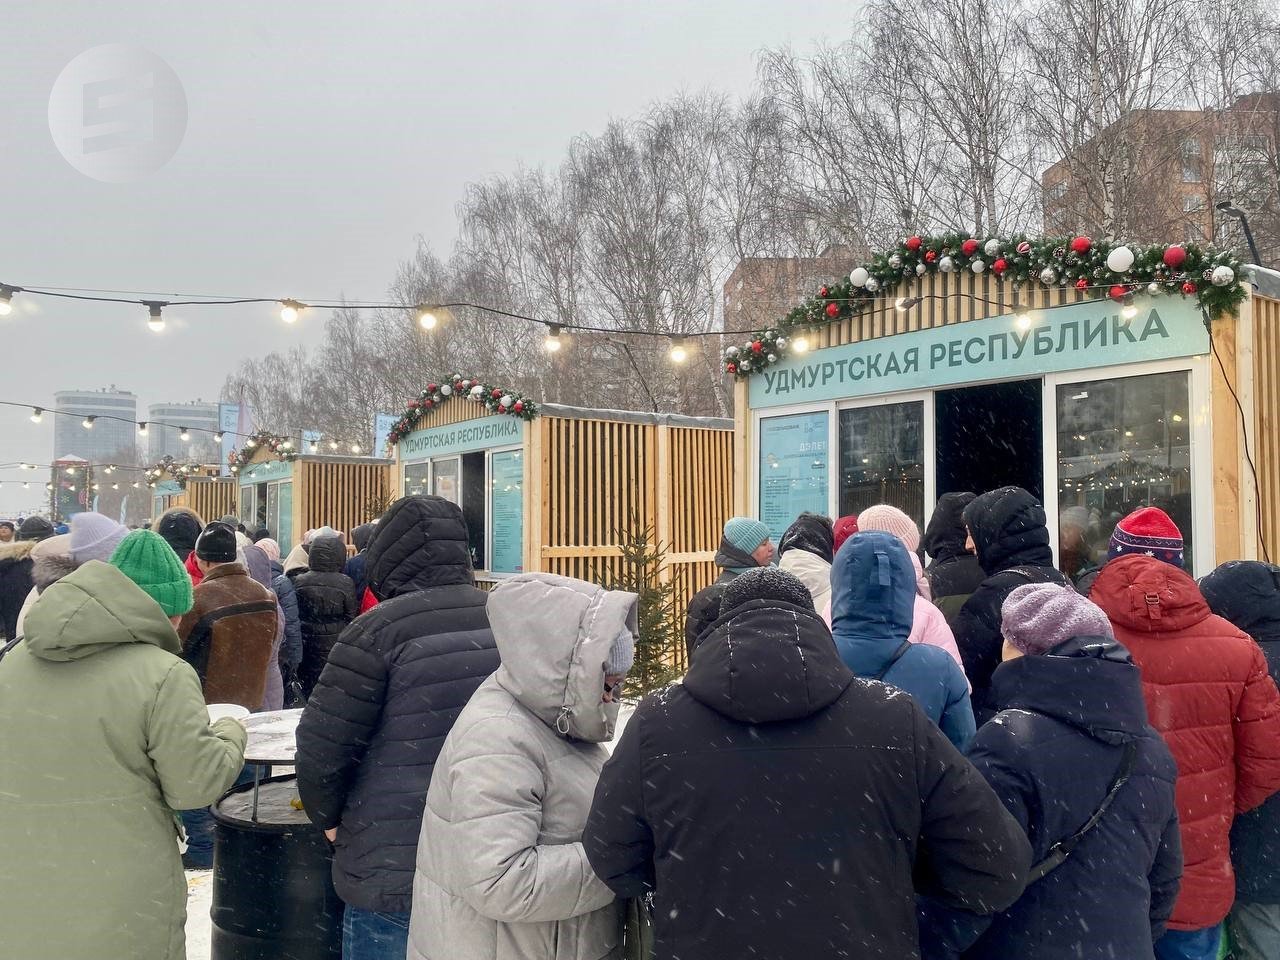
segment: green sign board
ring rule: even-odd
[[[1107,299],[1030,312],[1030,324],[1007,315],[833,347],[789,359],[750,377],[749,405],[756,409],[797,403],[891,393],[974,382],[1037,377],[1043,374],[1206,354],[1210,343],[1200,310],[1193,301],[1166,295],[1140,298],[1135,316],[1125,318],[1120,305]]]
[[[515,450],[491,454],[491,506],[490,519],[492,542],[489,572],[513,574],[523,572],[523,451]]]
[[[509,415],[498,415],[467,422],[424,429],[412,432],[400,442],[399,448],[401,460],[416,460],[486,449],[494,447],[517,444],[523,442],[525,421]]]
[[[787,528],[801,512],[828,513],[829,480],[828,459],[829,420],[827,411],[762,418],[760,422],[759,463],[760,520],[770,528],[771,538],[776,546]]]

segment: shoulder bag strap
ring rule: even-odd
[[[911,647],[911,642],[909,639],[904,641],[894,653],[881,671],[871,679],[880,681]]]
[[[1137,741],[1131,740],[1124,746],[1124,752],[1115,778],[1108,792],[1095,812],[1085,824],[1074,834],[1052,845],[1047,856],[1031,868],[1026,881],[1027,886],[1041,879],[1064,862],[1087,833],[1095,827],[1112,803],[1117,793],[1131,775],[1135,764],[1137,749]]]
[[[0,660],[3,660],[5,656],[21,642],[24,636],[19,636],[7,642],[2,646],[0,646]]]

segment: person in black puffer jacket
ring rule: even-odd
[[[367,549],[373,533],[376,528],[375,523],[366,523],[353,528],[351,532],[352,541],[358,552],[347,561],[343,572],[352,579],[358,602],[362,600],[366,587],[366,575]]]
[[[367,553],[368,584],[379,604],[350,625],[334,647],[298,726],[296,763],[300,796],[308,816],[335,844],[333,875],[336,890],[366,935],[389,937],[405,950],[418,842],[427,791],[436,758],[459,713],[483,681],[499,667],[499,658],[486,613],[487,594],[475,588],[464,518],[458,506],[435,496],[415,496],[396,501],[381,519]]]
[[[1154,942],[1162,935],[1176,900],[1182,868],[1182,850],[1175,800],[1177,767],[1166,743],[1147,720],[1140,673],[1126,649],[1116,641],[1106,614],[1067,585],[1023,585],[1011,593],[1003,608],[1004,662],[994,671],[992,689],[1001,712],[979,732],[967,755],[1027,833],[1037,865],[1049,857],[1052,846],[1073,836],[1097,814],[1110,790],[1128,772],[1106,809],[1067,857],[1041,878],[1032,881],[1016,903],[993,917],[980,917],[940,907],[926,898],[921,903],[922,956],[927,960],[1032,958],[1047,960],[1154,960]]]
[[[743,517],[734,517],[725,523],[722,540],[715,556],[715,563],[722,571],[718,578],[691,598],[687,610],[685,626],[686,651],[690,659],[701,635],[719,616],[721,599],[726,588],[741,573],[754,568],[768,566],[774,558],[774,546],[770,538],[769,528],[759,520]]]
[[[1015,588],[1029,583],[1048,582],[1066,584],[1066,579],[1055,567],[1044,508],[1034,496],[1022,488],[1011,486],[997,489],[977,497],[963,510],[963,520],[976,549],[976,556],[987,577],[956,615],[953,631],[972,690],[971,700],[979,728],[996,713],[990,690],[992,673],[1001,661],[1001,619],[1003,602]]]
[[[720,618],[703,634],[685,679],[643,699],[601,775],[582,841],[592,868],[620,898],[652,894],[656,956],[696,960],[735,958],[905,958],[919,955],[915,888],[932,891],[951,904],[983,912],[1004,908],[1020,894],[1031,853],[1026,837],[994,793],[912,699],[879,682],[858,680],[842,662],[805,586],[789,574],[772,568],[745,572],[724,590]]]
[[[1230,849],[1236,880],[1236,901],[1228,920],[1240,960],[1262,960],[1275,957],[1280,946],[1276,932],[1280,927],[1280,793],[1253,810],[1236,816],[1231,828]],[[1199,586],[1212,612],[1248,634],[1261,646],[1271,678],[1280,685],[1280,567],[1256,561],[1229,561],[1205,577]]]
[[[974,552],[967,547],[968,535],[963,518],[963,510],[977,497],[971,492],[953,492],[942,495],[938,500],[920,544],[931,560],[925,572],[929,582],[933,601],[944,612],[950,625],[963,604],[979,587],[986,576]]]
[[[341,572],[346,561],[346,548],[338,536],[322,536],[316,538],[309,547],[308,568],[294,576],[293,583],[296,595],[303,642],[303,654],[298,673],[304,696],[309,696],[320,676],[332,647],[348,624],[358,615],[359,607],[353,583],[350,578]]]

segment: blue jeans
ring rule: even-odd
[[[214,820],[209,808],[204,807],[179,812],[188,836],[188,851],[182,855],[183,867],[188,870],[211,869],[213,865],[214,849]],[[246,764],[232,787],[253,782],[253,766]],[[268,773],[264,768],[263,777]]]
[[[1228,922],[1234,942],[1234,953],[1237,960],[1271,960],[1280,956],[1280,904],[1261,904],[1238,901],[1233,908]]]
[[[1222,932],[1222,924],[1213,927],[1190,931],[1169,930],[1154,944],[1156,960],[1217,960]]]
[[[363,910],[347,905],[344,911],[342,960],[406,960],[410,916],[406,913],[383,913]]]

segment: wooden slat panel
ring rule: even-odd
[[[1254,322],[1254,396],[1255,418],[1253,436],[1262,517],[1259,532],[1258,557],[1264,557],[1263,543],[1273,563],[1280,554],[1280,301],[1255,295],[1252,303]]]

